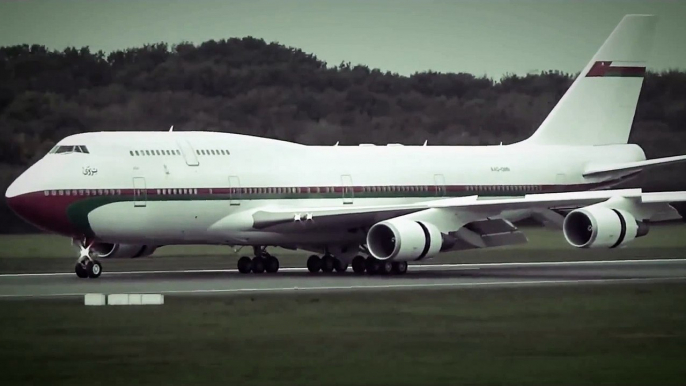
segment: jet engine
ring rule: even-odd
[[[436,255],[441,249],[443,242],[443,238],[441,233],[435,225],[426,222],[403,219],[392,219],[380,222],[372,226],[367,234],[367,246],[371,255],[380,260],[408,261],[413,260],[419,260]]]
[[[614,248],[625,244],[648,233],[648,225],[642,222],[638,222],[634,216],[625,210],[616,209],[596,205],[573,210],[565,218],[563,224],[563,233],[568,243],[577,248]]]
[[[121,244],[99,243],[95,243],[91,248],[97,258],[135,258],[149,256],[156,250],[157,246],[141,245]]]

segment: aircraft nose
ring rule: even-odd
[[[19,176],[7,189],[5,196],[8,207],[21,218],[25,221],[32,224],[40,229],[65,235],[71,235],[80,234],[79,231],[69,219],[67,215],[67,209],[78,197],[74,195],[66,195],[64,190],[45,190],[46,173],[43,169],[32,167]]]
[[[9,203],[9,199],[18,196],[22,194],[21,182],[23,175],[20,175],[19,177],[12,182],[8,188],[5,193],[5,196]]]
[[[26,219],[31,217],[30,214],[32,210],[32,204],[30,196],[25,183],[26,177],[24,173],[12,182],[5,193],[6,202],[9,208],[22,218]]]

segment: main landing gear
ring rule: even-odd
[[[383,260],[379,260],[371,256],[365,258],[365,257],[359,255],[352,259],[352,265],[353,271],[357,274],[364,274],[365,272],[371,275],[381,274],[380,275],[394,274],[398,275],[405,274],[408,268],[408,263],[404,261],[398,261],[398,262]]]
[[[78,278],[98,278],[102,272],[102,266],[100,262],[92,257],[90,250],[94,242],[85,240],[79,242],[80,251],[80,255],[75,266],[75,272]]]
[[[246,274],[251,272],[256,273],[275,273],[280,269],[279,260],[274,256],[267,253],[266,248],[254,247],[254,252],[255,256],[252,258],[244,256],[239,259],[237,263],[238,272]]]
[[[352,269],[354,273],[359,274],[367,273],[371,275],[378,274],[403,274],[407,272],[408,265],[407,262],[402,262],[382,261],[370,256],[366,258],[359,255],[352,259]],[[321,257],[314,255],[310,256],[307,261],[307,267],[310,273],[315,273],[321,271],[327,273],[335,271],[339,273],[345,272],[348,268],[348,264],[328,254]]]
[[[340,259],[336,258],[329,254],[324,254],[321,258],[316,255],[312,255],[308,258],[307,263],[307,267],[310,273],[316,273],[320,271],[327,273],[331,273],[335,270],[337,273],[341,273],[345,272],[348,268],[348,264],[341,261]]]

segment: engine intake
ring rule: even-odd
[[[371,255],[380,260],[389,260],[402,261],[419,260],[436,255],[441,249],[443,242],[443,238],[441,233],[435,225],[426,222],[403,219],[392,219],[380,222],[371,227],[367,235],[367,246]]]
[[[563,231],[565,238],[570,245],[579,248],[614,248],[625,244],[648,233],[648,227],[645,223],[639,222],[627,211],[600,206],[591,206],[584,208],[576,209],[567,215],[563,223]]]

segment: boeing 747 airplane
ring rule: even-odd
[[[70,237],[81,249],[74,271],[81,278],[99,278],[103,268],[98,259],[149,256],[160,246],[178,244],[215,244],[253,247],[254,255],[241,257],[237,263],[240,273],[278,272],[280,261],[266,250],[274,246],[311,251],[306,267],[312,272],[345,272],[350,264],[355,273],[405,274],[409,261],[429,259],[444,251],[512,245],[527,242],[525,235],[511,222],[532,215],[561,230],[570,246],[581,248],[617,248],[647,234],[649,221],[681,218],[670,203],[686,200],[686,192],[645,193],[640,189],[608,189],[648,168],[686,160],[686,155],[647,160],[641,148],[628,141],[656,23],[651,15],[626,15],[534,134],[521,142],[502,146],[311,146],[257,137],[215,132],[93,132],[68,136],[15,180],[5,194],[9,206],[25,220],[47,231]]]

